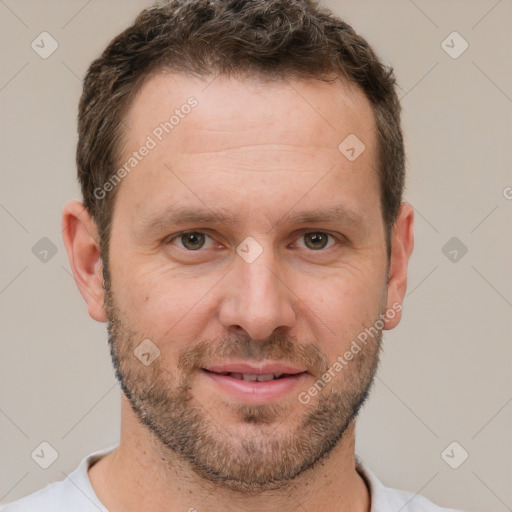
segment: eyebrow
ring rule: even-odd
[[[273,226],[280,226],[287,223],[292,224],[310,224],[326,222],[340,222],[346,225],[350,225],[355,227],[359,227],[364,223],[364,219],[363,215],[357,212],[340,205],[330,207],[318,208],[297,213],[293,213],[293,210],[292,210],[280,218]]]
[[[173,205],[166,208],[164,212],[148,218],[141,220],[141,227],[145,230],[153,231],[163,229],[173,225],[190,223],[205,224],[209,224],[220,223],[228,225],[236,225],[241,223],[239,215],[228,215],[219,210],[211,209],[199,209],[188,206]]]
[[[239,214],[227,213],[220,210],[211,208],[205,209],[199,209],[188,206],[171,205],[164,212],[140,221],[140,228],[145,232],[155,232],[175,225],[186,224],[222,224],[230,226],[240,225],[242,221]],[[287,224],[310,224],[326,222],[337,222],[360,229],[364,223],[364,216],[360,213],[339,205],[329,207],[317,208],[297,213],[292,209],[271,225],[275,228]]]

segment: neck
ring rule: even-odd
[[[126,398],[122,396],[122,422],[120,446],[91,467],[88,475],[99,500],[112,512],[147,512],[157,510],[186,510],[191,512],[205,510],[229,512],[244,510],[259,511],[278,510],[320,512],[335,511],[370,512],[370,497],[366,484],[355,468],[355,422],[348,427],[343,437],[327,458],[305,472],[281,489],[248,494],[220,487],[196,474],[187,463],[161,445],[144,426],[139,423]]]

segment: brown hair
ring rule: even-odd
[[[392,68],[383,65],[367,42],[348,25],[312,0],[172,0],[162,5],[156,5],[141,12],[132,25],[113,39],[100,57],[92,63],[86,75],[79,107],[78,126],[79,137],[76,156],[78,175],[86,208],[98,227],[103,262],[108,268],[108,245],[113,208],[117,187],[102,197],[97,192],[111,179],[120,164],[124,117],[135,95],[145,80],[162,69],[202,76],[221,74],[262,78],[276,81],[292,78],[311,78],[331,82],[337,78],[344,78],[361,89],[371,103],[375,115],[378,140],[378,170],[381,187],[382,216],[387,233],[388,255],[390,250],[390,234],[399,211],[404,186],[405,164],[403,141],[400,125],[400,105],[395,89],[395,80]]]

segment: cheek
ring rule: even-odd
[[[308,318],[309,328],[314,324],[314,335],[328,356],[338,352],[362,331],[366,327],[374,323],[380,312],[383,281],[382,276],[373,275],[371,269],[344,269],[336,274],[314,279],[310,278],[302,280],[296,293],[300,297],[302,305],[301,314],[304,318]]]
[[[384,279],[383,271],[372,264],[353,264],[347,263],[323,276],[314,276],[306,277],[297,284],[298,292],[304,300],[309,300],[313,303],[335,313],[340,312],[359,312],[363,315],[366,311],[371,310],[374,304],[379,302]]]
[[[116,294],[118,301],[131,328],[163,346],[170,339],[175,347],[177,343],[184,346],[192,339],[197,339],[197,335],[204,325],[200,324],[206,320],[204,309],[207,302],[207,296],[215,281],[210,284],[208,279],[197,276],[185,276],[164,271],[160,268],[154,268],[146,263],[144,270],[137,270],[127,274],[123,284],[119,279],[119,290]],[[132,268],[139,269],[143,268],[142,264],[133,264]]]

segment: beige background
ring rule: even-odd
[[[386,485],[420,493],[440,504],[472,511],[512,511],[512,455],[511,312],[512,199],[511,150],[512,73],[511,36],[512,2],[508,0],[454,1],[347,1],[333,0],[328,4],[371,42],[385,61],[394,65],[402,90],[409,173],[406,198],[416,209],[416,248],[411,262],[409,287],[402,324],[386,336],[382,366],[371,397],[360,416],[356,451]],[[63,203],[80,195],[75,176],[76,113],[82,78],[88,66],[113,36],[130,23],[147,1],[50,1],[6,0],[0,2],[2,63],[0,78],[0,98],[2,111],[0,224],[2,234],[0,275],[1,333],[0,386],[0,503],[14,500],[70,473],[87,453],[117,442],[119,434],[119,394],[107,348],[105,325],[91,321],[73,280],[61,238],[60,217]],[[48,441],[60,455],[53,465],[44,471],[29,456],[42,441]],[[31,49],[31,43],[43,31],[49,32],[60,47],[45,60]],[[458,469],[449,468],[440,454],[454,440],[470,454]],[[455,30],[470,46],[455,60],[440,45]],[[453,263],[441,250],[454,235],[467,247],[468,253]],[[42,263],[31,250],[43,236],[55,243],[57,254]],[[455,52],[463,40],[447,40]]]

